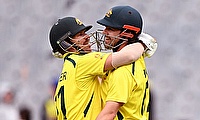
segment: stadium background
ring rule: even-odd
[[[1,50],[0,55],[0,90],[7,85],[15,89],[16,95],[15,104],[18,106],[25,105],[30,107],[32,111],[33,120],[39,120],[40,109],[43,101],[47,96],[49,84],[54,77],[58,76],[61,71],[62,64],[62,60],[56,59],[51,56],[51,52],[48,37],[49,30],[51,26],[56,20],[58,18],[66,16],[76,16],[86,24],[90,24],[95,25],[91,31],[102,27],[96,24],[96,20],[103,17],[109,8],[115,5],[131,5],[140,11],[144,19],[144,32],[149,33],[156,38],[159,44],[158,49],[154,56],[150,59],[146,59],[150,79],[154,97],[153,101],[154,115],[154,120],[199,120],[200,116],[200,105],[199,101],[200,97],[200,91],[199,87],[200,83],[200,65],[199,63],[200,59],[199,55],[200,49],[200,36],[199,32],[200,24],[200,16],[199,12],[200,8],[200,0],[94,0],[19,0],[15,1],[11,0],[0,0],[0,46]]]

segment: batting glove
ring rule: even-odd
[[[148,34],[144,33],[141,33],[138,38],[140,39],[138,40],[141,40],[146,47],[145,52],[144,50],[143,56],[146,57],[150,58],[155,52],[157,50],[157,46],[158,46],[157,42],[153,37]]]

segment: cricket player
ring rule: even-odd
[[[105,75],[107,71],[113,69],[114,67],[118,67],[122,65],[131,63],[139,58],[143,54],[144,50],[143,45],[139,42],[130,45],[126,47],[120,51],[115,53],[110,53],[92,52],[90,42],[90,36],[85,33],[93,26],[86,26],[78,19],[74,17],[65,17],[60,19],[54,24],[50,30],[49,37],[53,53],[55,57],[63,58],[64,61],[62,71],[58,83],[55,94],[55,100],[57,115],[58,120],[94,120],[97,116],[101,110],[102,106],[101,107],[100,88],[99,82],[96,78],[100,75]]]
[[[141,56],[140,58],[131,64],[122,66],[108,73],[105,80],[102,81],[101,88],[101,95],[104,107],[100,114],[98,115],[97,120],[114,120],[112,119],[121,120],[148,120],[149,116],[149,85],[148,76],[144,59],[144,56]],[[124,48],[125,46],[137,41],[141,41],[137,38],[149,37],[152,41],[156,40],[150,36],[146,35],[142,32],[143,21],[141,16],[139,12],[135,9],[129,6],[115,6],[108,11],[103,19],[96,21],[101,25],[105,26],[103,33],[105,37],[104,43],[106,48],[111,49],[116,52]],[[154,51],[149,49],[148,44],[145,44],[147,48],[146,51],[150,50],[150,52]],[[157,43],[153,45],[153,48],[157,49]]]

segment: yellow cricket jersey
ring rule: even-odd
[[[53,118],[51,119],[56,118],[56,115],[55,106],[54,102],[52,98],[49,98],[45,103],[46,116],[49,118]]]
[[[55,96],[55,100],[57,112],[57,116],[58,120],[94,120],[97,116],[101,110],[101,101],[99,87],[100,87],[99,82],[97,79],[97,75],[104,75],[104,64],[109,54],[110,53],[106,53],[92,52],[94,53],[82,54],[75,54],[69,53],[65,54],[63,68],[62,72],[59,79],[58,85],[56,89]]]
[[[101,90],[101,94],[104,106],[106,102],[107,101],[114,101],[124,103],[124,104],[119,110],[115,119],[118,120],[129,120],[148,120],[149,118],[149,93],[150,95],[149,90],[148,76],[146,70],[145,63],[143,57],[142,57],[135,62],[129,65],[123,66],[118,68],[112,72],[109,73],[106,80],[102,81]]]

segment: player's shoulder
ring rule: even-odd
[[[131,64],[127,64],[129,65],[124,65],[117,68],[118,69],[113,70],[113,72],[117,74],[120,73],[125,73],[130,67],[131,69]]]
[[[131,74],[132,77],[132,71],[135,63],[133,61],[133,63],[119,67],[112,72],[114,75],[114,76],[119,74],[121,76],[129,76]]]
[[[91,52],[85,55],[107,55],[112,53],[100,52]]]
[[[137,60],[134,62],[145,62],[145,60],[143,56],[142,56]]]
[[[141,69],[146,68],[146,65],[144,57],[140,57],[136,62],[135,60],[135,66],[136,66],[139,67],[137,66],[144,67]]]
[[[84,57],[91,58],[98,58],[101,59],[106,58],[112,53],[108,53],[96,52],[90,52],[92,53],[88,53],[84,55]]]

